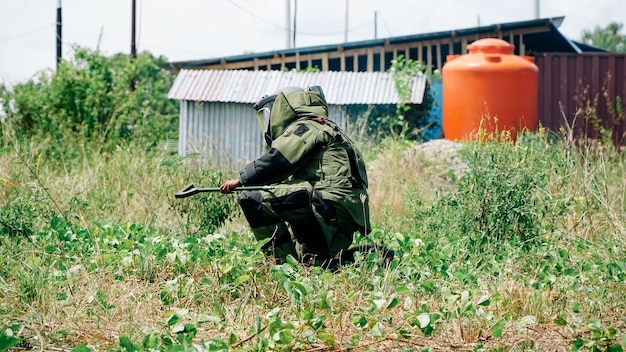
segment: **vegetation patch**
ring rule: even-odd
[[[356,263],[333,272],[303,266],[295,261],[277,264],[263,254],[229,196],[208,194],[182,200],[172,196],[186,182],[218,184],[223,175],[213,167],[200,167],[194,156],[185,158],[144,154],[122,148],[107,155],[92,155],[84,165],[69,172],[50,160],[36,161],[14,149],[4,151],[0,163],[14,166],[3,178],[1,190],[4,201],[1,211],[0,348],[5,349],[62,349],[78,351],[192,351],[196,346],[204,350],[552,350],[620,350],[624,345],[626,262],[624,234],[624,155],[609,146],[572,150],[567,143],[549,141],[539,133],[525,135],[516,144],[488,141],[463,143],[457,154],[468,166],[458,178],[432,177],[447,172],[441,161],[408,152],[417,145],[389,139],[380,145],[371,164],[374,231],[369,237],[356,237],[356,244],[377,242],[396,250],[396,258],[387,269],[375,254],[359,257]],[[410,157],[415,168],[389,168],[376,173],[381,161],[403,163]],[[93,168],[111,170],[96,177]],[[385,201],[399,196],[403,202]]]

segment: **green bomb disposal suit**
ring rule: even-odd
[[[266,97],[254,106],[260,113],[265,112],[266,125],[265,138],[270,150],[247,165],[239,172],[242,185],[275,185],[270,191],[248,191],[238,195],[238,202],[257,240],[271,239],[265,248],[272,249],[276,259],[284,259],[289,254],[300,260],[323,261],[334,257],[351,245],[355,230],[365,234],[370,231],[366,168],[362,156],[348,137],[334,122],[328,120],[328,106],[320,87],[307,88],[287,87],[270,97]]]

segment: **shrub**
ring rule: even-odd
[[[56,157],[76,157],[79,150],[91,147],[98,151],[111,151],[118,145],[134,140],[149,148],[155,147],[162,140],[174,137],[177,131],[177,103],[165,97],[173,81],[173,75],[159,66],[165,59],[155,58],[148,53],[142,53],[133,60],[125,54],[107,58],[99,52],[75,46],[72,60],[62,60],[56,72],[43,72],[37,78],[16,86],[10,91],[5,87],[0,87],[0,103],[6,115],[3,130],[14,131],[20,140],[51,139],[49,154]],[[130,92],[130,83],[134,79],[136,88]]]
[[[548,143],[536,140],[537,136],[532,134],[527,141],[519,141],[515,144],[504,142],[482,141],[468,144],[460,151],[470,170],[459,180],[455,190],[447,194],[441,194],[431,207],[418,212],[418,221],[423,224],[425,233],[433,232],[447,238],[461,239],[468,248],[476,250],[497,250],[502,243],[510,241],[519,244],[527,245],[551,231],[555,223],[567,210],[570,202],[568,197],[552,196],[548,188],[550,176],[554,169],[552,163],[558,156],[550,151],[556,149]]]

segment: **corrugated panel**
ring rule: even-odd
[[[575,138],[597,138],[598,134],[594,126],[596,117],[600,125],[611,132],[616,144],[626,145],[626,124],[623,113],[626,109],[626,54],[597,53],[591,54],[545,53],[535,57],[535,62],[539,70],[538,113],[538,119],[540,124],[550,130],[558,133],[562,126],[571,131]]]
[[[207,103],[187,101],[182,101],[180,107],[182,116],[186,116],[179,121],[179,146],[178,150],[180,155],[186,155],[192,153],[199,153],[203,159],[212,164],[223,166],[232,166],[236,169],[243,167],[249,162],[259,157],[265,150],[262,132],[258,124],[254,110],[250,108],[249,104],[237,103]],[[339,106],[331,105],[329,113],[329,117],[343,128],[347,127],[345,114]]]
[[[392,75],[384,72],[338,72],[334,71],[318,72],[301,72],[230,70],[181,70],[168,94],[168,98],[180,100],[207,102],[228,102],[254,104],[263,96],[275,92],[281,88],[288,86],[295,86],[304,87],[318,85],[322,87],[329,105],[372,104],[395,104],[399,102]],[[412,82],[412,95],[410,104],[422,104],[427,77],[419,73]]]
[[[184,101],[181,104],[181,115],[187,118],[180,118],[179,129],[179,154],[184,155],[195,152],[200,154],[202,158],[212,164],[224,166],[232,166],[239,168],[262,154],[264,144],[262,134],[259,128],[254,111],[246,104],[207,103]]]

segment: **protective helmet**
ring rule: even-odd
[[[316,117],[327,117],[328,113],[328,109],[324,94],[320,86],[315,86],[304,88],[289,86],[280,89],[276,93],[262,97],[253,107],[257,112],[257,118],[264,133],[265,140],[268,146],[281,134],[288,125],[300,118],[309,116]]]

